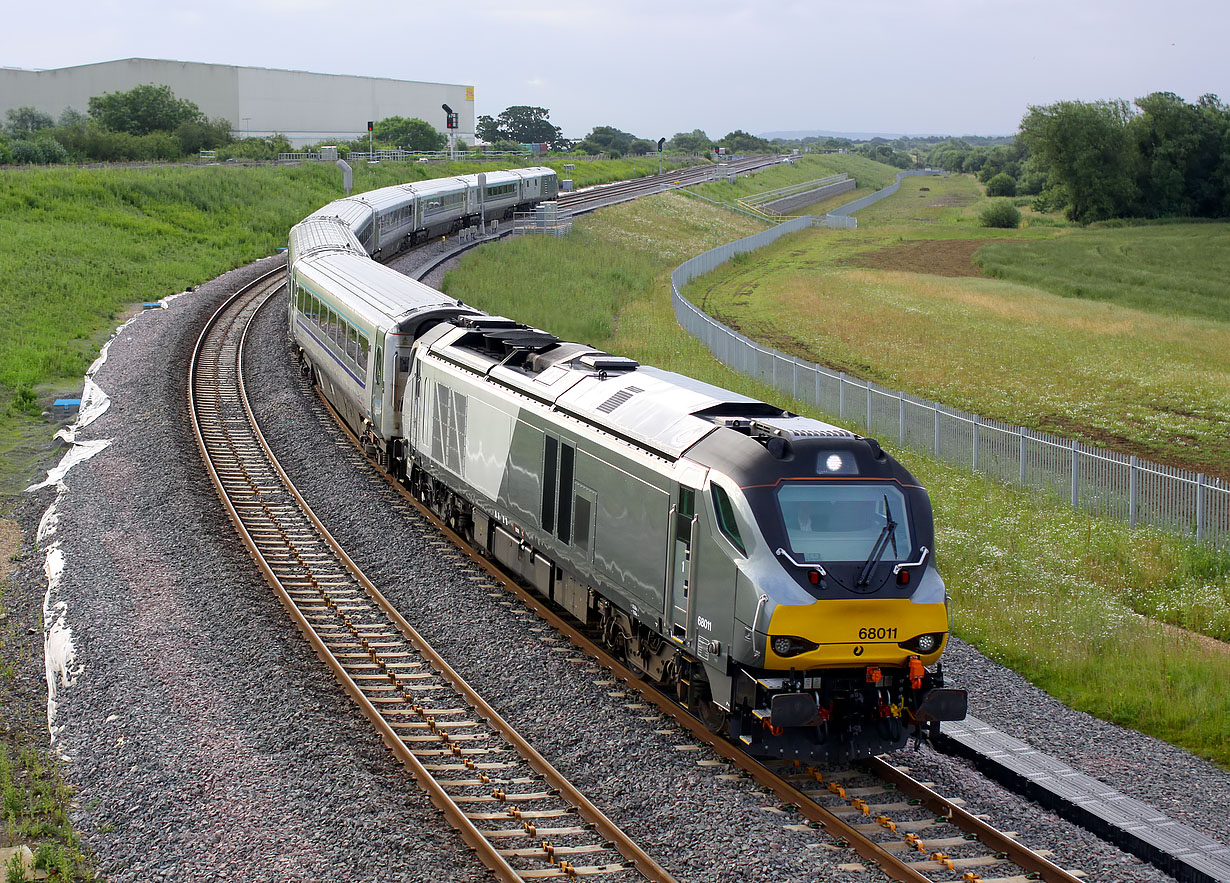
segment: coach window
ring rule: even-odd
[[[352,326],[346,325],[346,353],[352,362],[357,362],[358,349],[357,330]]]
[[[360,332],[358,340],[359,346],[359,357],[358,364],[360,376],[366,379],[369,356],[369,345],[368,338]]]

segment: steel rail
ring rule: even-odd
[[[237,531],[293,620],[383,738],[482,861],[499,879],[514,883],[551,876],[573,876],[633,869],[649,880],[672,881],[672,877],[637,846],[507,724],[503,721],[385,600],[313,514],[273,456],[256,423],[243,387],[242,354],[251,317],[282,288],[281,269],[263,276],[223,304],[207,324],[195,347],[189,373],[189,399],[195,435],[211,478]],[[418,749],[425,754],[449,754],[464,761],[463,769],[477,770],[480,765],[465,756],[476,751],[459,747],[468,736],[452,734],[415,704],[412,708],[431,729],[432,736],[401,736],[355,679],[388,677],[408,705],[413,698],[404,680],[406,661],[389,663],[376,651],[379,623],[354,624],[344,610],[357,617],[356,601],[340,583],[330,582],[327,589],[306,569],[315,590],[343,621],[383,674],[353,674],[372,667],[366,663],[343,663],[278,572],[288,566],[271,558],[270,531],[280,534],[293,556],[303,559],[287,535],[300,529],[286,513],[263,524],[241,513],[228,485],[237,482],[251,489],[244,506],[250,511],[259,497],[266,516],[274,509],[289,509],[277,496],[287,494],[318,535],[307,542],[323,542],[369,599],[376,604],[401,635],[525,761],[593,831],[606,840],[627,860],[621,864],[577,868],[562,856],[603,851],[609,846],[557,846],[543,840],[540,857],[535,850],[497,850],[491,840],[522,832],[482,831],[472,819],[506,820],[500,813],[467,813],[458,802],[492,801],[491,797],[454,798],[406,742],[432,740],[437,736],[448,750]],[[244,420],[222,415],[219,390],[199,389],[202,362],[216,360],[219,373],[232,373]],[[496,788],[497,801],[510,804],[507,821],[526,819],[521,825],[532,837],[538,827],[527,819],[564,816],[563,811],[521,813],[514,801],[553,799],[553,793],[508,793]],[[226,462],[217,440],[222,434],[233,455],[259,447],[264,463]],[[530,857],[547,860],[548,869],[515,869],[505,856]],[[238,337],[217,344],[215,330],[224,325],[231,332],[239,326]],[[203,425],[202,410],[213,407],[222,426]],[[244,423],[234,431],[251,435],[236,442],[226,424]],[[265,469],[272,469],[280,488],[260,484],[271,480]],[[574,835],[583,829],[555,829],[562,835]],[[484,786],[491,778],[479,771]],[[369,629],[363,638],[358,628]],[[223,357],[233,360],[222,366]]]

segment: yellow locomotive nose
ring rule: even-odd
[[[942,602],[919,604],[906,599],[851,599],[839,601],[831,600],[803,605],[780,605],[775,608],[768,626],[769,639],[765,667],[778,670],[802,670],[872,664],[906,665],[910,656],[918,656],[926,666],[937,661],[946,643],[948,624],[946,605]]]

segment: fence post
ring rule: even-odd
[[[866,425],[868,433],[872,433],[873,401],[872,381],[867,379],[866,384],[867,399],[866,406]]]
[[[1023,486],[1026,484],[1026,473],[1027,447],[1025,431],[1025,427],[1018,427],[1019,447],[1019,484]]]
[[[771,385],[775,390],[779,390],[778,383],[778,353],[775,351],[771,352],[772,364],[772,376]]]
[[[975,414],[972,420],[972,467],[973,471],[977,471],[979,467],[979,436],[980,418]]]
[[[821,408],[821,398],[822,394],[821,387],[821,371],[819,365],[813,366],[815,391],[815,403],[817,408]]]
[[[899,444],[904,447],[906,439],[906,414],[904,392],[898,391],[899,405]]]
[[[798,370],[799,366],[797,357],[792,357],[792,397],[796,400],[798,400]]]
[[[838,373],[838,415],[840,419],[844,419],[845,413],[846,383],[846,376],[843,371]]]
[[[1132,529],[1136,529],[1138,518],[1138,477],[1139,473],[1138,464],[1138,457],[1131,454],[1129,464],[1129,524]]]
[[[1079,497],[1079,459],[1078,442],[1072,439],[1071,446],[1071,504],[1073,508],[1077,508]]]
[[[1204,473],[1197,474],[1196,489],[1197,493],[1196,504],[1196,538],[1197,542],[1202,542],[1204,538],[1205,526],[1205,515],[1206,477]]]
[[[932,403],[934,416],[934,454],[939,458],[941,443],[941,432],[940,407],[938,403]]]

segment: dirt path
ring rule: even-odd
[[[983,245],[995,239],[979,239],[932,240],[904,243],[854,255],[839,262],[841,266],[888,270],[954,277],[976,277],[991,278],[972,262],[972,255]]]

